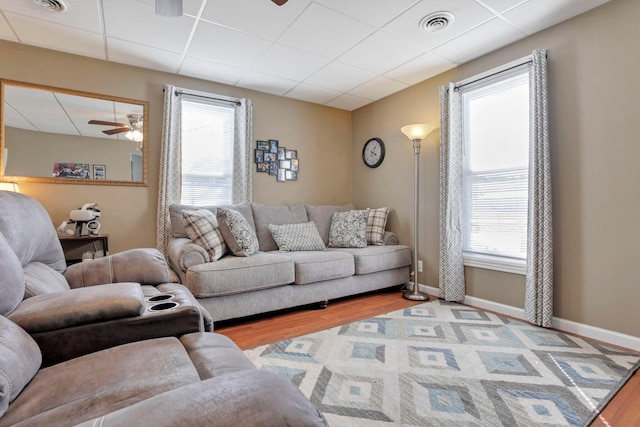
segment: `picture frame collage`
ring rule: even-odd
[[[298,177],[299,167],[299,162],[297,150],[287,148],[280,145],[278,140],[271,139],[267,140],[257,140],[254,158],[258,172],[276,176],[276,180],[280,182],[289,181],[296,181]]]

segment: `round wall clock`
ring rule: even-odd
[[[364,145],[362,153],[362,157],[363,161],[367,166],[371,168],[375,168],[379,166],[383,162],[385,155],[385,147],[383,141],[379,138],[370,138]]]

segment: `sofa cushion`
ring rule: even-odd
[[[352,276],[355,272],[353,255],[346,252],[328,251],[314,251],[310,252],[291,252],[286,254],[293,259],[295,267],[295,284],[300,285]]]
[[[325,245],[321,238],[315,225],[316,224],[311,222],[296,224],[286,224],[280,225],[270,224],[268,227],[278,247],[281,252],[300,251],[321,251],[325,249]]]
[[[317,206],[309,205],[305,205],[306,210],[309,221],[313,221],[315,223],[319,233],[326,247],[328,243],[333,212],[346,212],[354,209],[353,204],[340,205],[342,206],[323,205]]]
[[[189,238],[196,244],[202,247],[207,251],[210,261],[216,261],[226,254],[227,248],[217,222],[216,217],[211,211],[205,209],[201,209],[196,211],[190,210],[182,210],[182,221]]]
[[[297,204],[288,206],[282,205],[263,205],[253,203],[252,206],[254,217],[256,233],[258,237],[260,251],[271,251],[279,249],[271,234],[268,227],[271,224],[280,225],[285,224],[304,223],[308,222],[306,210],[303,204]]]
[[[202,206],[179,204],[173,204],[169,206],[169,211],[172,235],[175,238],[189,238],[182,222],[182,210],[193,210],[206,209],[216,215],[218,207],[234,209],[242,214],[248,222],[251,227],[255,230],[255,225],[253,219],[253,215],[251,205],[249,202],[245,202],[232,205],[208,206]]]
[[[368,246],[365,248],[338,248],[329,250],[344,253],[348,253],[353,255],[355,262],[355,274],[367,274],[411,265],[411,250],[407,246],[401,245],[394,245],[392,246]]]
[[[242,257],[226,256],[214,263],[207,263],[194,266],[189,269],[186,274],[187,279],[185,284],[197,298],[203,298],[229,295],[280,286],[294,282],[294,267],[293,260],[289,257],[276,252],[270,253],[258,252],[249,257]]]
[[[38,295],[64,291],[71,289],[64,276],[59,272],[47,265],[39,262],[33,262],[23,267],[25,284],[25,292],[24,297],[27,298]]]
[[[384,241],[383,238],[386,226],[389,208],[383,206],[382,208],[370,209],[366,229],[366,233],[367,243],[371,245],[384,245]]]
[[[250,256],[258,250],[258,240],[254,231],[243,215],[233,209],[223,208],[218,208],[216,217],[218,222],[219,227],[225,242],[234,255],[245,257]]]
[[[348,212],[334,212],[332,218],[328,247],[339,248],[339,247],[354,248],[362,248],[367,246],[366,231],[369,210],[353,210]]]
[[[0,315],[0,418],[4,415],[7,410],[9,404],[20,394],[24,387],[28,384],[39,369],[42,361],[41,353],[36,343],[25,331],[9,320]]]
[[[23,269],[21,263],[9,245],[2,232],[0,232],[0,261],[0,294],[0,315],[6,315],[12,312],[20,303],[23,299],[25,292],[25,279]]]

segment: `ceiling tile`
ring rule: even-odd
[[[16,42],[18,41],[13,32],[6,21],[5,21],[4,17],[0,14],[0,39],[8,40]]]
[[[122,0],[104,0],[103,6],[107,35],[111,37],[178,53],[183,54],[196,19],[187,16],[175,17],[162,17],[155,14],[154,6],[138,1]]]
[[[372,100],[348,94],[344,94],[326,103],[326,105],[332,107],[346,110],[351,111],[373,102]]]
[[[180,54],[125,41],[112,38],[108,38],[107,41],[109,59],[116,62],[173,73],[177,73],[183,56]]]
[[[71,121],[59,104],[53,93],[45,90],[35,90],[27,88],[12,86],[5,86],[5,98],[10,106],[19,112],[23,119],[34,125],[40,131],[58,133],[78,134]],[[10,126],[14,123],[7,122]]]
[[[214,81],[231,85],[235,85],[245,72],[244,69],[235,67],[217,62],[189,56],[186,56],[180,68],[179,74],[206,80]]]
[[[391,1],[387,0],[316,0],[316,3],[324,5],[336,11],[349,16],[359,21],[375,27],[379,28],[386,24],[419,0],[395,0]]]
[[[36,5],[28,0],[0,0],[0,8],[6,11],[11,12],[39,20],[49,22],[65,25],[71,27],[93,32],[102,32],[102,20],[100,14],[100,0],[88,0],[69,2],[70,6],[66,12],[52,12]]]
[[[372,35],[337,59],[341,62],[352,65],[377,74],[381,74],[402,64],[424,53],[424,51],[415,46],[398,36],[381,31],[378,31]]]
[[[499,18],[496,18],[448,42],[433,50],[433,52],[454,62],[460,64],[470,61],[483,55],[493,50],[507,45],[527,36],[516,30]]]
[[[526,33],[531,34],[554,25],[576,15],[605,3],[609,0],[554,0],[553,2],[542,0],[531,0],[502,15],[505,19]]]
[[[4,13],[23,43],[95,58],[106,59],[105,54],[104,39],[102,35],[81,30],[58,24],[43,21],[12,13]]]
[[[405,88],[409,85],[384,77],[378,77],[370,81],[369,81],[349,92],[350,94],[371,99],[380,99]]]
[[[183,14],[193,17],[197,16],[200,10],[203,3],[208,0],[183,0]],[[155,11],[155,6],[156,0],[134,0],[152,6]]]
[[[529,0],[475,0],[476,2],[489,8],[496,13],[502,13],[509,9],[510,9]]]
[[[4,115],[4,124],[9,127],[30,130],[39,130],[15,109],[11,105],[5,104]]]
[[[252,0],[209,0],[201,18],[213,22],[274,41],[278,38],[304,9],[310,3],[299,0],[288,2],[285,6],[279,7],[269,0],[256,1]]]
[[[457,66],[458,65],[436,54],[429,52],[395,69],[385,73],[385,76],[409,85],[415,84],[425,80]]]
[[[324,104],[336,98],[343,93],[303,83],[301,83],[285,94],[286,97]]]
[[[257,72],[274,76],[279,76],[286,79],[294,80],[299,82],[305,79],[327,64],[329,60],[315,55],[292,48],[275,44],[269,50],[255,65],[252,70]]]
[[[283,95],[294,87],[298,82],[269,75],[253,72],[246,72],[238,82],[237,86],[255,90],[262,92],[279,95]]]
[[[201,21],[198,25],[188,50],[188,55],[195,56],[240,67],[250,67],[265,53],[272,43],[264,39],[204,21]]]
[[[384,27],[385,30],[411,41],[422,48],[425,52],[434,48],[484,22],[494,17],[488,10],[471,0],[433,0],[427,1],[423,0],[393,21]],[[446,10],[454,15],[454,20],[446,29],[436,32],[428,32],[421,29],[419,25],[422,18],[432,13]]]
[[[362,84],[376,77],[376,74],[368,72],[352,66],[335,62],[333,62],[328,65],[314,74],[306,80],[306,83],[340,92],[347,92],[353,88]]]
[[[363,38],[372,33],[375,29],[346,16],[314,3],[312,3],[303,13],[285,32],[279,39],[278,42],[286,45],[329,58],[334,58],[353,46]]]

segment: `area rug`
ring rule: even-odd
[[[258,368],[272,371],[288,378],[322,411],[332,426],[556,426],[586,426],[639,365],[640,355],[473,308],[437,300],[300,337],[244,351]]]

